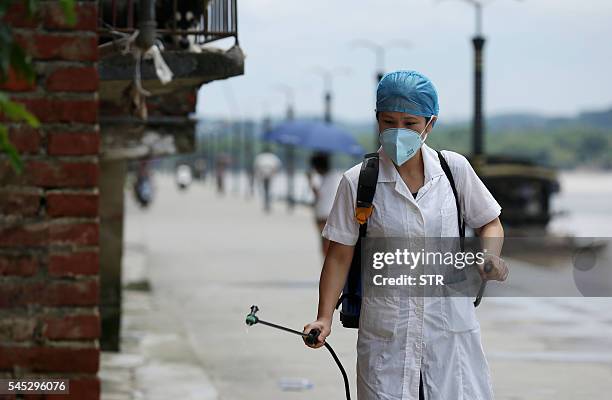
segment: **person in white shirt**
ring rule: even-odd
[[[493,394],[489,369],[481,343],[480,330],[471,297],[419,297],[409,293],[405,296],[385,297],[362,297],[357,348],[357,392],[359,400],[391,399],[398,400],[492,400]],[[413,238],[459,237],[457,209],[450,183],[442,169],[436,151],[424,144],[438,118],[438,95],[430,79],[415,71],[395,71],[384,76],[377,87],[376,115],[380,134],[379,169],[372,213],[368,220],[367,236]],[[317,320],[304,326],[304,333],[316,328],[321,332],[314,347],[320,348],[330,334],[334,309],[347,278],[360,226],[355,217],[355,205],[360,164],[344,173],[322,235],[331,241],[320,276]],[[476,174],[466,158],[456,152],[444,151],[443,155],[452,172],[464,221],[481,239],[493,268],[487,274],[479,264],[479,272],[483,278],[502,281],[507,278],[508,268],[500,257],[503,229],[499,219],[501,208]]]
[[[254,171],[255,177],[262,183],[264,206],[264,211],[268,213],[271,212],[271,186],[273,178],[280,170],[282,164],[278,156],[272,152],[266,147],[263,152],[256,156],[254,162]]]
[[[330,165],[330,154],[322,152],[317,152],[312,155],[310,162],[311,167],[314,172],[308,174],[309,183],[314,195],[314,205],[315,223],[317,227],[319,236],[321,234],[325,225],[332,208],[338,186],[342,177],[342,174],[332,169]],[[321,235],[321,248],[324,257],[329,246],[329,240]]]

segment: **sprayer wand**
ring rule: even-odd
[[[259,323],[270,327],[301,336],[307,344],[312,345],[317,344],[320,333],[319,329],[313,329],[306,333],[276,324],[266,321],[260,319],[256,314],[260,310],[256,305],[252,305],[249,313],[246,317],[246,325],[251,326]],[[344,382],[346,399],[350,400],[350,394],[348,378],[345,370],[336,354],[330,345],[324,341],[324,345],[330,353],[341,372]]]

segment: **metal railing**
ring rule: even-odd
[[[171,15],[163,16],[157,15],[158,25],[156,31],[159,36],[183,36],[194,35],[196,44],[202,44],[233,36],[238,43],[238,31],[237,0],[154,0],[159,14],[159,10],[165,10]],[[130,34],[136,30],[138,25],[138,0],[99,0],[98,31],[101,43],[113,39],[112,31]],[[181,29],[177,24],[176,16],[179,10],[191,11],[197,19],[193,26],[187,29]],[[202,11],[199,16],[197,10],[189,10],[189,5],[196,5],[199,1]],[[163,21],[165,25],[160,26],[159,21]]]

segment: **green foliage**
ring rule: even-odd
[[[75,0],[59,0],[61,6],[66,20],[67,24],[72,25],[74,25],[76,22],[75,2]],[[36,1],[34,0],[28,0],[31,1]]]
[[[23,121],[32,127],[35,128],[39,127],[39,122],[36,117],[26,110],[22,104],[11,101],[5,93],[0,93],[0,109],[4,116],[14,121]]]
[[[29,82],[33,82],[35,78],[35,72],[30,58],[20,46],[15,42],[10,26],[3,23],[0,27],[0,83],[5,83],[9,77],[9,70],[13,71],[16,77],[23,79]],[[39,121],[35,116],[26,110],[24,106],[11,100],[5,93],[0,92],[0,114],[15,122],[24,122],[33,127],[39,127]],[[15,171],[21,173],[23,167],[21,159],[17,151],[9,140],[8,129],[5,124],[0,123],[0,153],[6,153]],[[75,0],[59,0],[68,24],[73,25],[76,21],[76,15],[74,7]],[[39,0],[22,0],[30,17],[34,15],[38,9]],[[14,0],[0,0],[0,19],[2,19]]]
[[[14,147],[10,142],[8,136],[8,131],[6,126],[0,123],[0,150],[8,155],[11,164],[15,171],[21,173],[23,169],[23,164],[21,159],[18,153]]]
[[[530,159],[539,164],[566,169],[580,167],[586,167],[602,169],[612,169],[612,130],[574,124],[559,128],[516,130],[510,130],[487,133],[485,143],[488,154],[504,155]],[[427,142],[432,148],[452,150],[465,155],[471,154],[472,144],[471,126],[467,125],[436,127],[428,137]],[[372,146],[372,133],[364,133],[359,135],[360,144]]]
[[[581,126],[568,126],[563,128],[545,129],[533,129],[521,131],[511,130],[486,134],[485,147],[489,154],[506,155],[531,159],[540,164],[561,168],[587,167],[608,169],[612,167],[612,131],[600,128]],[[461,129],[453,128],[446,128],[435,130],[428,140],[434,148],[442,148],[457,151],[463,154],[471,154],[471,135],[470,126]]]

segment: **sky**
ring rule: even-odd
[[[375,81],[376,59],[373,51],[353,45],[354,40],[367,39],[385,48],[385,70],[415,69],[428,76],[438,89],[441,121],[468,120],[472,113],[473,91],[473,53],[471,39],[475,30],[475,8],[460,0],[238,0],[239,38],[241,47],[246,55],[245,75],[204,85],[199,92],[197,114],[204,117],[261,119],[266,115],[281,119],[285,111],[287,99],[279,85],[288,85],[294,90],[296,116],[317,116],[323,114],[323,78],[314,71],[321,67],[335,70],[332,87],[334,92],[333,119],[357,122],[371,120],[375,104]],[[612,109],[612,0],[496,0],[487,2],[483,15],[483,32],[487,42],[485,48],[485,113],[489,115],[522,112],[536,113],[552,116],[572,116],[582,111]],[[226,40],[212,45],[226,48],[233,43]]]

